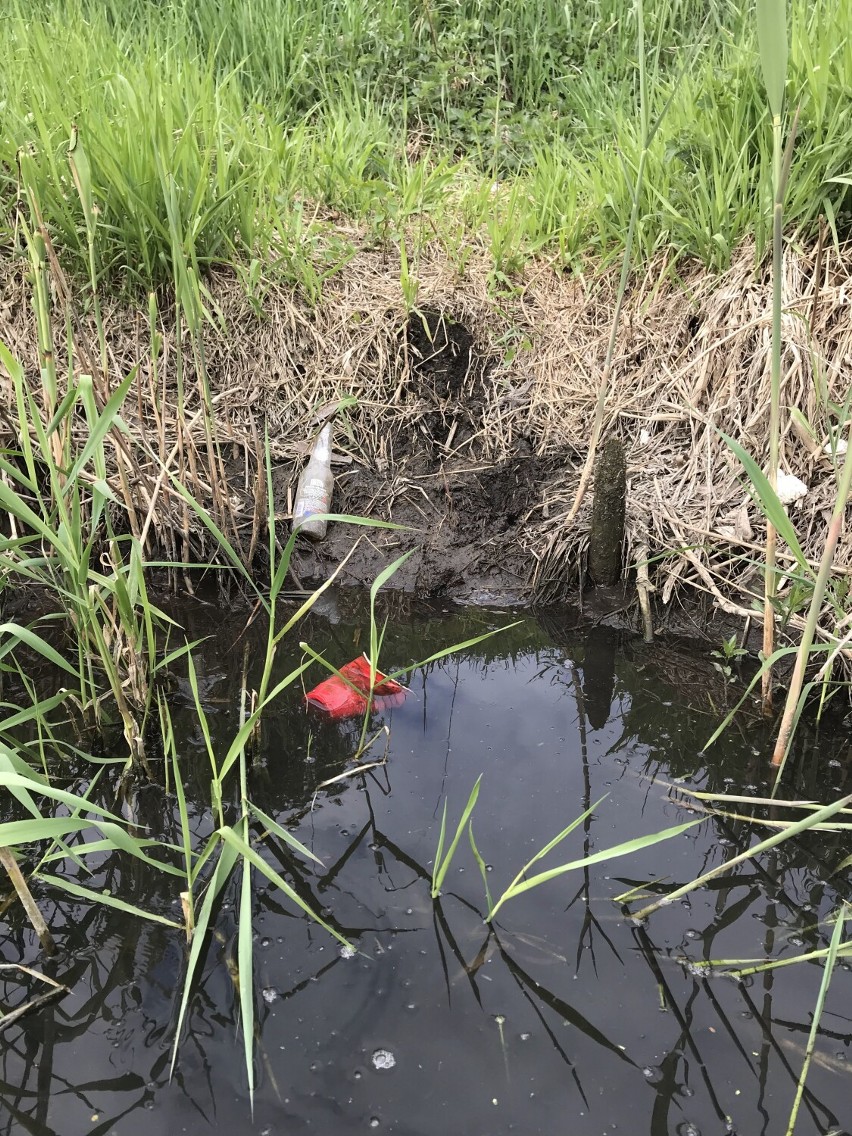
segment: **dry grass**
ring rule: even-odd
[[[607,429],[617,431],[629,448],[628,558],[648,542],[652,582],[664,601],[685,585],[709,592],[725,611],[745,615],[761,592],[759,565],[763,520],[748,496],[739,464],[718,434],[722,430],[740,441],[760,463],[766,458],[769,399],[770,284],[755,269],[753,248],[745,246],[724,276],[659,262],[632,283],[626,301],[607,407]],[[326,285],[320,305],[311,309],[290,289],[269,283],[257,310],[235,278],[223,273],[208,281],[213,300],[205,350],[236,533],[244,555],[257,544],[260,509],[258,469],[265,423],[275,459],[294,475],[321,408],[351,394],[359,403],[347,415],[349,443],[337,432],[343,451],[390,487],[423,416],[436,408],[408,379],[413,362],[396,258],[379,251],[364,251]],[[587,540],[588,500],[574,522],[566,522],[591,427],[616,287],[615,275],[581,279],[559,275],[545,263],[530,266],[514,295],[494,296],[486,251],[474,249],[461,277],[436,245],[417,264],[419,308],[445,312],[474,336],[476,357],[458,401],[478,390],[473,428],[451,441],[440,464],[479,467],[511,459],[519,440],[529,444],[552,472],[545,487],[531,487],[530,508],[516,536],[529,555],[530,582],[544,599],[566,592]],[[836,483],[831,459],[822,452],[827,430],[826,399],[844,400],[852,351],[852,274],[837,251],[789,248],[786,257],[781,466],[810,485],[810,492],[792,513],[805,553],[817,560]],[[186,509],[162,474],[162,461],[175,466],[182,447],[189,489],[209,505],[211,485],[197,385],[187,373],[184,422],[178,422],[175,380],[176,332],[166,312],[156,384],[149,361],[147,317],[125,308],[104,311],[114,376],[140,363],[136,391],[123,414],[135,437],[136,490],[145,510],[154,499],[150,537],[163,550],[180,551],[173,533],[187,526]],[[19,274],[6,266],[0,310],[0,336],[31,369],[35,364],[33,319]],[[852,539],[847,531],[837,551],[836,572],[852,574]],[[812,426],[816,443],[793,421],[788,408],[795,406]],[[7,425],[14,419],[6,383],[0,392]],[[193,553],[205,555],[204,535],[195,523]],[[193,357],[187,336],[184,359]]]
[[[719,436],[721,430],[740,441],[760,463],[766,455],[769,396],[770,285],[756,278],[752,249],[745,247],[728,273],[718,278],[699,269],[659,282],[664,273],[650,274],[629,295],[608,411],[610,427],[618,430],[629,446],[631,484],[628,514],[631,542],[648,528],[653,554],[681,545],[712,543],[712,547],[658,566],[667,598],[680,579],[705,586],[704,569],[711,566],[730,585],[742,585],[741,574],[721,571],[722,562],[758,546],[761,520],[745,493],[740,466]],[[852,326],[848,316],[851,281],[846,265],[833,252],[823,254],[820,281],[815,280],[815,254],[789,250],[785,260],[783,407],[796,407],[812,426],[818,442],[805,436],[786,412],[781,451],[782,468],[801,477],[812,489],[793,516],[806,553],[817,558],[824,533],[824,511],[831,506],[834,485],[832,460],[821,451],[827,427],[825,397],[841,402],[847,393]],[[527,303],[528,317],[540,330],[533,365],[538,376],[531,410],[542,448],[568,444],[581,451],[590,422],[607,329],[608,305],[590,288],[562,285],[538,292],[536,309]],[[848,537],[838,555],[837,568],[849,570],[851,549]],[[565,535],[554,532],[551,541],[555,546]],[[566,511],[571,491],[567,488],[562,500]]]

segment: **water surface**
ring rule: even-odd
[[[361,723],[332,723],[305,711],[295,686],[268,717],[249,795],[321,857],[322,868],[299,859],[277,840],[265,840],[262,854],[358,948],[352,957],[259,877],[254,892],[258,1045],[254,1117],[249,1106],[234,984],[226,961],[235,954],[235,886],[227,894],[191,1006],[174,1077],[169,1081],[170,1050],[187,949],[172,930],[46,891],[39,900],[64,951],[56,961],[41,960],[31,934],[16,920],[3,925],[2,958],[39,966],[73,988],[70,995],[3,1033],[1,1132],[39,1136],[202,1134],[222,1132],[498,1136],[503,1133],[656,1136],[775,1135],[786,1128],[822,971],[808,963],[738,981],[706,974],[708,959],[787,957],[828,944],[827,917],[850,891],[848,872],[830,874],[844,854],[842,839],[827,834],[787,843],[636,926],[613,899],[634,886],[661,893],[732,857],[756,838],[745,822],[711,818],[671,841],[560,877],[504,906],[492,931],[484,923],[483,882],[465,837],[439,900],[432,904],[429,880],[444,800],[453,826],[478,775],[484,775],[473,825],[491,891],[498,894],[536,850],[591,804],[604,799],[544,865],[573,859],[695,817],[678,787],[762,790],[769,735],[757,716],[744,716],[707,755],[702,746],[739,690],[692,650],[670,644],[651,645],[605,627],[582,628],[568,609],[539,613],[427,607],[392,596],[382,659],[387,668],[409,665],[445,645],[519,619],[518,627],[416,673],[405,704],[375,717],[370,730],[389,726],[385,765],[318,790],[319,783],[349,768]],[[189,637],[209,636],[196,654],[205,706],[223,749],[234,731],[243,651],[259,667],[260,628],[240,636],[246,613],[200,602],[179,612]],[[846,1131],[852,1124],[848,1077],[852,1031],[852,985],[846,962],[835,973],[796,1132],[801,1136]],[[340,591],[298,633],[341,665],[365,648],[370,631],[363,597]],[[178,882],[114,855],[95,863],[87,883],[169,916],[179,911]],[[194,827],[200,841],[215,825],[207,807],[209,768],[186,685],[172,698]],[[799,791],[834,800],[850,780],[842,739],[803,733],[798,743]],[[177,840],[175,797],[156,784],[138,791],[138,820],[163,839]],[[24,997],[21,986],[6,981],[7,1006]],[[386,754],[382,737],[370,752],[375,760]]]

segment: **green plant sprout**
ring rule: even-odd
[[[482,776],[475,783],[461,816],[451,843],[445,854],[447,800],[445,799],[434,862],[431,893],[433,901],[440,895],[463,832],[467,825],[470,846],[480,871],[486,891],[487,907],[485,922],[492,923],[505,903],[518,896],[566,873],[598,863],[607,862],[675,837],[700,823],[701,819],[693,820],[650,834],[617,844],[609,848],[531,875],[530,870],[560,844],[580,825],[595,812],[605,799],[601,798],[569,823],[564,829],[539,849],[519,871],[494,903],[491,896],[486,874],[487,868],[473,837],[471,816],[478,800]]]
[[[729,681],[735,681],[734,669],[741,659],[749,654],[746,648],[740,647],[737,635],[733,633],[730,637],[722,640],[719,650],[712,651],[711,656],[718,661],[713,663],[714,667]]]

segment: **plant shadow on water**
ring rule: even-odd
[[[606,627],[584,628],[568,609],[511,613],[517,627],[415,673],[406,703],[372,719],[390,727],[387,763],[320,787],[348,768],[361,739],[361,722],[334,723],[304,710],[298,689],[271,708],[251,775],[252,800],[322,859],[310,866],[273,834],[264,840],[265,854],[303,900],[358,949],[351,952],[295,908],[265,879],[254,887],[257,1083],[252,1120],[242,1060],[236,974],[236,881],[223,893],[205,966],[193,992],[173,1080],[168,1070],[185,964],[185,945],[177,931],[58,893],[38,896],[62,953],[39,964],[73,992],[4,1030],[1,1080],[4,1133],[102,1134],[383,1130],[396,1133],[626,1133],[656,1136],[784,1131],[802,1062],[822,967],[805,964],[734,980],[710,976],[704,963],[716,958],[782,958],[826,946],[832,929],[824,920],[851,891],[848,871],[831,874],[844,850],[836,832],[791,840],[636,925],[611,900],[634,886],[658,896],[748,847],[755,831],[748,823],[716,816],[670,841],[559,877],[507,904],[489,928],[480,873],[466,839],[460,843],[438,900],[429,897],[443,802],[456,818],[479,774],[484,774],[473,820],[491,891],[498,894],[543,843],[606,793],[606,799],[565,842],[571,859],[688,820],[693,814],[677,784],[724,792],[761,789],[772,733],[756,718],[728,731],[709,755],[701,753],[728,696],[726,679],[689,649],[642,642]],[[235,647],[245,616],[198,600],[175,611],[191,640],[207,637],[195,653],[199,690],[211,729],[229,739],[238,720],[241,658],[254,628]],[[822,1021],[796,1133],[838,1133],[851,1122],[846,1072],[852,1052],[849,963],[843,961]],[[382,666],[395,671],[439,648],[511,622],[507,611],[428,606],[390,594]],[[304,638],[339,665],[360,653],[370,632],[366,598],[341,589],[324,595],[304,626]],[[180,904],[175,881],[118,852],[90,861],[87,885],[173,918]],[[171,697],[191,827],[200,841],[217,826],[207,806],[209,768],[188,685]],[[155,784],[139,788],[131,804],[140,832],[179,844],[176,798]],[[817,746],[826,783],[802,789],[820,799],[840,796],[851,778],[839,737],[835,761],[825,760],[832,741],[801,730],[789,767]],[[38,941],[11,907],[0,940],[5,963],[34,964]],[[24,973],[3,971],[4,1010],[41,993]],[[381,759],[381,738],[364,760]]]

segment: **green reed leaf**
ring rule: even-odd
[[[445,856],[441,859],[445,833],[446,807],[446,799],[434,865],[431,892],[432,899],[436,899],[440,895],[443,884],[450,867],[461,836],[467,825],[477,801],[483,775],[480,774],[472,789],[457,826],[456,831]]]
[[[113,896],[106,892],[91,889],[63,877],[54,876],[47,873],[40,872],[37,877],[43,882],[50,885],[75,897],[107,906],[142,919],[158,923],[176,929],[181,929],[181,924],[156,913],[150,912],[128,902]]]
[[[756,0],[756,22],[761,66],[770,110],[774,118],[780,118],[783,111],[785,85],[787,72],[788,47],[787,40],[787,0]]]

